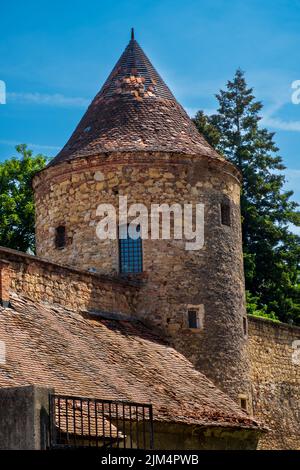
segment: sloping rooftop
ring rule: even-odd
[[[221,158],[210,146],[200,134],[183,108],[176,100],[137,42],[132,33],[132,38],[100,91],[94,99],[69,140],[50,165],[84,156],[94,156],[106,151],[135,151],[140,150],[181,152],[191,154],[198,154]]]
[[[46,303],[37,303],[12,294],[11,299],[11,308],[0,307],[0,340],[5,342],[7,359],[0,364],[0,387],[20,386],[32,384],[55,387],[56,393],[69,395],[88,396],[95,398],[126,400],[153,404],[154,420],[202,425],[232,426],[256,428],[257,423],[240,410],[234,402],[218,389],[202,374],[194,369],[191,363],[141,324],[137,322],[110,320],[83,315]]]

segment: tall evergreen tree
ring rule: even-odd
[[[258,312],[264,312],[264,316],[276,317],[283,321],[293,321],[300,324],[300,288],[299,284],[300,238],[291,232],[289,224],[300,225],[300,217],[297,204],[290,199],[294,192],[284,190],[285,176],[281,173],[285,168],[274,141],[274,134],[259,126],[261,118],[260,113],[263,107],[262,103],[255,100],[252,88],[248,88],[244,73],[238,69],[232,81],[228,81],[226,90],[222,90],[216,95],[219,105],[217,113],[211,116],[205,116],[203,112],[198,112],[194,121],[199,130],[216,149],[239,168],[243,176],[241,203],[245,273],[249,309],[253,314],[256,304]]]
[[[19,157],[14,157],[5,161],[0,163],[0,245],[26,252],[28,250],[34,251],[35,245],[35,223],[34,210],[33,191],[31,185],[31,181],[36,172],[44,168],[47,159],[42,155],[33,156],[32,150],[31,152],[24,143],[15,147]]]

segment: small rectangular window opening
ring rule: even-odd
[[[62,249],[65,247],[66,243],[66,231],[65,226],[61,226],[63,225],[56,227],[55,236],[55,247],[58,249]]]
[[[231,212],[230,203],[229,201],[225,201],[221,203],[221,221],[222,225],[225,225],[230,226],[231,224]]]
[[[138,225],[135,230],[138,237],[132,238],[129,233],[128,227],[124,226],[120,227],[120,233],[124,234],[124,230],[126,230],[125,237],[119,238],[119,250],[120,272],[123,273],[143,273],[143,259],[142,242],[140,226]]]
[[[243,331],[245,338],[248,334],[248,325],[247,318],[245,317],[243,317]]]
[[[240,402],[241,408],[242,410],[247,412],[248,411],[247,400],[246,398],[240,398]]]
[[[191,309],[189,310],[188,311],[188,322],[189,328],[196,329],[200,328],[200,324],[198,312],[199,311]]]

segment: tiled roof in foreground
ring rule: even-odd
[[[141,150],[181,152],[185,153],[206,155],[220,158],[200,134],[183,108],[176,100],[133,36],[128,45],[103,86],[94,99],[69,140],[50,165],[59,163],[80,157],[93,156],[109,151],[136,151]]]
[[[154,405],[154,420],[202,425],[233,426],[254,428],[258,427],[257,423],[240,410],[234,402],[218,389],[202,374],[196,371],[190,362],[139,323],[87,317],[62,308],[44,303],[37,303],[12,295],[10,308],[0,308],[0,340],[6,343],[6,364],[0,366],[0,387],[21,386],[32,384],[55,387],[57,393],[107,399],[124,399],[137,402],[150,402]]]

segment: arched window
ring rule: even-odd
[[[66,231],[65,226],[61,225],[57,227],[55,231],[55,245],[56,249],[62,249],[65,247],[66,243]]]
[[[120,273],[141,273],[143,270],[142,242],[139,225],[136,228],[136,237],[131,237],[129,233],[129,226],[121,226],[119,232],[119,259]]]

